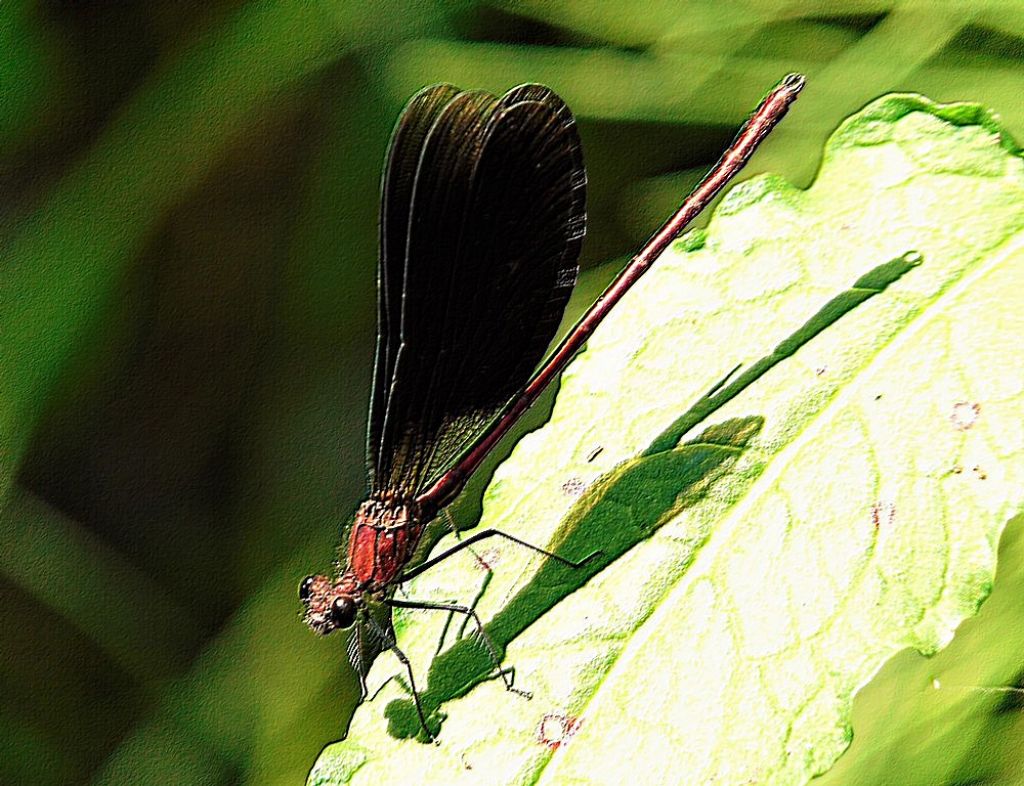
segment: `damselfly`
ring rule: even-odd
[[[560,320],[578,273],[578,256],[585,229],[586,174],[573,113],[551,89],[533,83],[514,88],[501,97],[442,84],[421,90],[406,106],[393,133],[382,185],[378,279],[378,336],[367,440],[369,495],[356,512],[336,575],[309,576],[299,585],[307,624],[319,634],[354,627],[348,653],[363,682],[373,657],[387,647],[405,666],[420,723],[431,738],[410,662],[396,644],[389,617],[374,614],[374,608],[421,608],[459,613],[473,619],[508,690],[515,690],[475,612],[464,605],[396,599],[396,586],[485,538],[502,537],[571,566],[578,564],[497,530],[481,531],[411,569],[406,568],[428,523],[457,496],[481,462],[585,343],[601,320],[689,223],[739,171],[796,98],[804,83],[803,76],[789,75],[763,100],[713,169],[635,257],[535,372]]]

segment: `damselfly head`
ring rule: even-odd
[[[321,635],[327,635],[335,630],[349,628],[354,624],[358,610],[362,603],[362,594],[349,577],[345,576],[334,582],[324,575],[307,576],[299,585],[299,598],[305,605],[304,621],[315,632]]]

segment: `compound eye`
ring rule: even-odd
[[[298,588],[298,594],[300,601],[307,602],[311,595],[315,577],[311,575],[303,579]]]
[[[350,627],[354,624],[357,608],[357,604],[352,598],[346,597],[339,597],[332,603],[330,616],[332,622],[336,628],[344,629]]]

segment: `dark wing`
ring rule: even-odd
[[[381,331],[368,443],[373,491],[389,489],[414,496],[436,480],[528,380],[553,336],[578,273],[578,254],[585,227],[585,176],[578,134],[570,111],[556,94],[541,85],[523,85],[498,98],[484,92],[451,93],[451,87],[430,88],[413,99],[394,136],[384,185],[380,273]],[[418,158],[411,148],[419,140]],[[398,223],[404,220],[404,238]]]
[[[382,199],[379,226],[378,300],[378,332],[367,439],[367,456],[372,484],[377,471],[377,455],[388,392],[394,372],[395,358],[398,352],[407,239],[413,187],[426,137],[442,110],[461,91],[452,85],[440,84],[423,89],[411,99],[403,110],[393,132],[381,186]]]

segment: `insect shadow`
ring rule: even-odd
[[[594,555],[575,568],[548,559],[529,582],[484,626],[500,661],[513,640],[556,605],[621,556],[687,508],[695,506],[724,478],[766,423],[760,414],[734,418],[706,427],[699,435],[681,444],[680,439],[769,370],[862,303],[880,293],[921,262],[920,254],[909,252],[869,271],[818,310],[811,318],[768,353],[739,373],[734,369],[665,430],[640,455],[622,462],[588,487],[564,519],[549,549],[574,563]],[[494,659],[475,637],[460,639],[432,660],[426,689],[419,694],[422,707],[434,726],[444,721],[440,707],[495,676]],[[391,735],[400,738],[416,737],[423,733],[412,698],[391,700],[385,711]],[[689,560],[699,551],[699,543]]]

